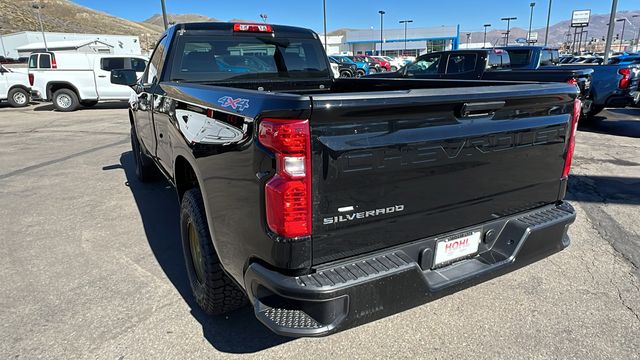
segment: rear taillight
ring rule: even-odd
[[[623,76],[622,77],[619,82],[619,88],[622,89],[626,89],[630,87],[631,83],[631,70],[627,68],[623,68],[618,70],[618,73]]]
[[[571,85],[577,85],[578,83],[577,79],[573,78],[567,81],[567,83]]]
[[[33,73],[29,73],[28,75],[28,79],[31,87],[32,86],[34,85],[34,75]]]
[[[568,177],[571,167],[572,159],[575,148],[575,138],[577,130],[579,118],[580,118],[582,104],[580,100],[576,99],[574,103],[573,112],[569,131],[568,136],[568,143],[567,150],[564,167],[562,175],[563,179],[564,178]]]
[[[57,64],[56,59],[54,54],[51,54],[51,68],[53,69],[57,69]]]
[[[275,154],[276,162],[276,175],[268,181],[265,187],[265,200],[267,224],[272,231],[281,236],[289,238],[308,236],[312,234],[311,193],[311,167],[310,132],[308,120],[272,119],[265,119],[260,122],[258,134],[258,141]]]

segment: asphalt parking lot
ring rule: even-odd
[[[225,358],[245,356],[256,358],[443,358],[472,358],[639,359],[640,350],[640,109],[605,110],[598,121],[579,130],[569,197],[578,210],[578,219],[571,229],[572,244],[567,250],[528,267],[412,310],[325,338],[292,340],[273,335],[256,320],[248,308],[225,317],[209,317],[200,312],[191,297],[178,238],[177,205],[174,192],[164,181],[145,186],[135,179],[126,108],[121,104],[101,104],[93,108],[66,114],[52,111],[50,105],[38,105],[16,110],[0,104],[0,281],[0,357],[8,359],[55,358]]]

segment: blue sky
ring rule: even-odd
[[[406,18],[414,20],[413,27],[424,27],[460,24],[463,31],[482,31],[482,23],[491,23],[497,26],[501,17],[512,16],[519,17],[512,26],[528,28],[529,10],[529,0],[409,0],[402,1],[386,0],[327,0],[327,27],[329,31],[339,28],[366,28],[379,26],[378,10],[386,10],[385,27],[399,27],[398,21]],[[171,13],[197,13],[223,20],[238,18],[259,21],[259,13],[267,13],[269,23],[309,27],[322,33],[322,0],[239,0],[233,1],[199,0],[166,0],[167,11]],[[129,0],[72,0],[79,4],[131,20],[140,21],[161,12],[160,0],[133,1]],[[573,9],[591,9],[593,13],[609,13],[611,5],[611,0],[553,0],[551,23],[569,19]],[[534,10],[534,28],[545,27],[548,5],[548,0],[539,0]],[[618,11],[640,9],[640,0],[619,0]]]

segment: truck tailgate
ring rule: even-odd
[[[313,228],[313,264],[320,264],[436,235],[460,230],[501,217],[556,202],[560,196],[566,144],[576,92],[574,86],[563,84],[538,84],[533,85],[518,85],[340,94],[314,96],[311,120],[312,146]]]

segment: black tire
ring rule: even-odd
[[[245,294],[224,271],[213,246],[207,222],[201,192],[197,187],[185,192],[181,203],[180,222],[183,250],[188,277],[195,300],[202,310],[208,314],[219,315],[231,312],[245,306],[249,302]],[[198,236],[193,245],[189,232],[193,232]],[[199,265],[195,266],[193,262],[199,262]],[[199,273],[196,269],[197,266],[201,269]],[[194,256],[194,251],[198,253]]]
[[[595,120],[597,115],[604,110],[604,106],[600,105],[592,105],[589,112],[588,112],[584,118],[584,120],[586,120],[590,122]]]
[[[31,99],[28,91],[24,89],[20,88],[14,88],[9,91],[7,100],[9,104],[13,107],[25,107],[29,105]]]
[[[78,98],[76,94],[73,90],[64,88],[53,93],[52,99],[54,107],[59,111],[64,112],[69,112],[74,111],[78,108],[79,104]]]
[[[140,182],[146,183],[151,182],[157,179],[158,171],[152,159],[149,158],[144,152],[138,140],[135,129],[133,126],[130,131],[132,152],[134,157],[135,168],[136,176]]]
[[[99,103],[98,102],[97,100],[85,100],[80,102],[80,104],[84,107],[92,107]]]
[[[378,70],[374,67],[370,67],[369,69],[369,73],[372,74],[378,73]]]
[[[340,77],[345,78],[349,78],[353,77],[353,75],[351,71],[345,70],[340,73]]]
[[[366,75],[365,71],[362,69],[357,69],[356,72],[356,77],[361,77]]]

